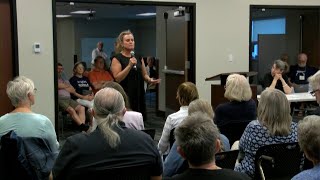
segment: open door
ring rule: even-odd
[[[0,116],[1,116],[13,110],[13,107],[6,93],[6,86],[8,81],[12,80],[14,76],[16,76],[18,71],[17,66],[16,60],[17,61],[16,57],[14,57],[18,55],[14,52],[18,49],[14,50],[14,45],[15,45],[14,41],[15,37],[15,26],[14,22],[15,18],[12,16],[14,15],[13,11],[15,4],[15,0],[0,0],[0,25],[1,29],[0,34],[0,100],[1,98],[0,105]]]
[[[180,106],[176,98],[176,92],[179,85],[184,82],[188,81],[188,70],[190,66],[190,62],[188,60],[189,53],[188,28],[190,21],[189,14],[185,12],[185,9],[180,7],[179,9],[175,10],[171,10],[164,13],[164,17],[166,20],[166,64],[164,69],[166,86],[166,115],[170,114],[174,112],[178,111]]]

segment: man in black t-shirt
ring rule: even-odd
[[[283,61],[279,60],[275,60],[271,69],[271,72],[266,74],[264,77],[263,82],[263,87],[266,88],[278,89],[285,93],[285,94],[289,94],[292,93],[292,88],[287,84],[289,83],[288,78],[283,72],[285,68],[285,64]]]
[[[215,155],[220,148],[219,131],[217,127],[213,122],[211,118],[203,114],[199,113],[195,113],[185,118],[181,123],[175,130],[175,136],[177,145],[177,150],[181,156],[187,160],[189,165],[189,169],[182,173],[171,178],[164,178],[166,179],[187,180],[191,179],[204,180],[210,179],[221,180],[240,180],[251,179],[245,174],[228,169],[222,169],[215,164]]]
[[[313,67],[308,66],[307,63],[308,58],[306,54],[304,53],[300,53],[297,58],[297,64],[290,67],[289,79],[292,84],[292,85],[294,88],[295,92],[306,92],[309,90],[308,83],[307,79],[311,76],[317,72],[317,69]]]

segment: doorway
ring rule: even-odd
[[[301,7],[293,6],[274,6],[252,5],[250,8],[250,34],[249,42],[250,46],[249,55],[250,59],[249,62],[250,68],[249,66],[250,71],[258,71],[258,76],[253,81],[260,85],[264,75],[269,72],[273,61],[280,58],[282,54],[287,54],[289,58],[288,63],[290,65],[296,64],[297,60],[297,55],[301,52],[308,54],[308,65],[319,68],[320,64],[319,57],[320,57],[319,46],[319,15],[320,11],[319,7],[309,7],[305,6]]]
[[[168,50],[165,39],[166,35],[164,27],[164,23],[163,12],[170,10],[175,10],[180,7],[185,7],[190,15],[190,21],[188,21],[188,32],[184,35],[188,40],[188,44],[180,43],[180,46],[188,48],[187,54],[184,56],[189,59],[183,58],[183,68],[187,67],[186,72],[186,77],[183,81],[188,81],[195,82],[195,11],[195,3],[178,3],[158,2],[120,1],[112,2],[107,0],[94,2],[90,1],[73,1],[58,0],[53,1],[54,13],[54,17],[56,17],[59,8],[70,8],[70,6],[84,6],[84,8],[94,13],[83,15],[79,15],[72,20],[69,18],[62,19],[54,18],[54,32],[56,32],[54,40],[55,54],[54,63],[56,64],[58,60],[63,62],[64,67],[70,69],[67,74],[71,76],[74,59],[73,57],[77,57],[80,60],[86,60],[81,57],[85,57],[81,52],[81,37],[87,36],[87,40],[104,37],[108,38],[112,44],[114,41],[109,39],[116,38],[121,30],[129,29],[133,32],[139,51],[144,53],[143,56],[152,56],[158,59],[159,68],[156,70],[159,72],[159,76],[162,80],[160,86],[166,86],[158,88],[157,105],[156,103],[157,110],[156,115],[162,116],[162,122],[165,118],[164,117],[166,110],[166,103],[165,99],[168,98],[175,100],[176,94],[167,96],[165,90],[167,86],[166,85],[165,74],[163,73],[164,67],[170,59],[166,54],[166,50]],[[121,17],[112,22],[108,23],[108,27],[103,26],[104,21],[100,18],[107,15],[98,12],[100,11],[93,6],[102,7],[103,12],[108,12],[112,11],[113,17],[117,15],[128,16],[132,13],[136,16],[137,13],[134,12],[135,7],[139,7],[138,10],[142,12],[147,9],[154,9],[156,13],[153,20],[149,17],[147,21],[142,22],[141,18],[137,20],[132,20]],[[59,36],[59,26],[57,22],[61,22],[67,24],[70,28],[74,28],[74,33],[68,31],[69,35],[65,36]],[[60,47],[59,38],[72,37],[67,46],[74,48],[70,52],[66,48]],[[93,22],[99,22],[102,27],[94,30]],[[136,25],[146,25],[149,24],[142,32]],[[105,35],[97,35],[83,31],[94,31]],[[150,34],[154,34],[155,37],[152,43],[150,40]],[[174,93],[179,84],[176,84],[172,86]],[[56,99],[56,114],[58,114],[58,103]],[[82,32],[76,31],[77,27],[82,30]],[[56,124],[58,124],[58,116],[56,116]],[[136,21],[135,25],[132,24],[132,21]],[[175,59],[171,59],[171,61],[178,61]],[[185,61],[189,61],[186,66]],[[57,89],[55,95],[57,98]],[[55,73],[55,78],[58,76]],[[127,23],[120,23],[125,21]],[[58,129],[55,130],[59,133]],[[90,51],[92,50],[90,46]]]
[[[18,56],[17,39],[16,16],[16,0],[0,0],[0,25],[1,29],[0,38],[0,85],[0,97],[1,101],[0,102],[0,116],[1,116],[12,111],[14,107],[12,106],[10,101],[6,93],[6,88],[8,81],[12,80],[16,76],[18,75]]]

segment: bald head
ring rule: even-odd
[[[103,42],[101,41],[97,43],[97,47],[101,52],[103,48]]]

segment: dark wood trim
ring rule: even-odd
[[[14,77],[19,75],[19,64],[18,47],[18,39],[17,22],[17,17],[16,4],[16,0],[11,0],[10,3],[11,13],[12,21],[11,19],[12,37],[12,45],[13,69],[13,75]]]
[[[56,27],[56,0],[52,0],[52,14],[53,32],[53,52],[54,66],[53,64],[54,80],[54,98],[55,106],[54,104],[55,110],[55,129],[58,141],[59,141],[59,120],[58,116],[59,112],[58,105],[58,84],[57,65],[57,46]]]

